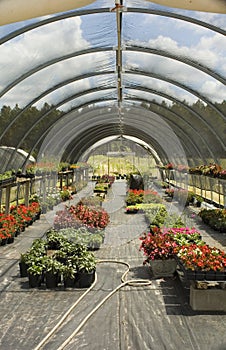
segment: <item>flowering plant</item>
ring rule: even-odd
[[[206,244],[201,245],[193,244],[182,246],[178,246],[175,249],[176,254],[179,259],[187,269],[193,270],[211,271],[209,270],[218,271],[226,271],[226,254],[221,250],[215,247],[211,247]]]
[[[73,199],[72,194],[71,196],[71,192],[68,188],[64,187],[62,190],[61,192],[60,190],[60,196],[63,202],[64,201],[65,201]]]
[[[226,209],[202,209],[199,213],[199,215],[204,223],[208,225],[212,228],[218,231],[222,232],[226,232]]]
[[[226,178],[226,169],[223,169],[219,164],[213,163],[211,163],[207,165],[204,164],[193,168],[189,168],[189,173],[193,174],[197,174],[202,175],[214,177]]]
[[[13,237],[15,232],[17,229],[17,224],[16,220],[12,214],[8,214],[0,213],[0,239],[9,238],[9,237]]]
[[[162,203],[162,199],[160,195],[159,196],[158,192],[150,189],[146,190],[144,190],[143,197],[143,203]]]
[[[173,197],[174,195],[174,190],[175,192],[174,188],[166,188],[165,191],[165,195],[166,193],[169,197]]]
[[[127,193],[127,196],[125,200],[128,206],[129,205],[135,205],[143,202],[144,190],[129,189]]]
[[[134,190],[130,189],[129,191],[128,189],[126,200],[127,205],[134,205],[144,203],[161,203],[162,201],[161,197],[158,194],[158,192],[150,189],[146,190]]]
[[[162,228],[161,231],[164,234],[170,235],[177,244],[182,246],[185,245],[189,245],[193,243],[197,243],[195,244],[200,245],[204,244],[204,241],[202,241],[200,232],[196,229],[195,228],[183,227],[178,227],[174,228]]]
[[[92,208],[82,204],[83,203],[79,203],[75,206],[72,205],[69,209],[69,212],[75,215],[78,219],[82,221],[82,223],[90,227],[92,227],[105,228],[109,222],[109,215],[104,209],[100,208]]]
[[[174,169],[174,165],[171,161],[170,163],[168,163],[163,167],[167,170],[171,170]]]
[[[111,187],[112,184],[112,182],[113,184],[115,180],[115,176],[107,175],[109,174],[104,174],[103,176],[102,174],[101,180],[106,183],[109,183]]]
[[[177,164],[176,170],[180,172],[185,172],[183,173],[188,172],[189,168],[187,165],[179,164],[178,166]]]
[[[22,229],[21,228],[26,226],[27,223],[32,221],[32,215],[31,211],[28,207],[23,204],[21,204],[17,206],[12,206],[10,209],[10,213],[13,215],[16,220],[18,229]]]
[[[127,214],[128,213],[137,213],[139,209],[136,205],[129,205],[131,206],[127,206],[125,210]]]
[[[78,227],[84,225],[90,228],[97,228],[102,229],[106,227],[109,222],[109,215],[106,211],[101,208],[92,208],[85,205],[80,202],[76,205],[71,205],[69,208],[65,207],[65,209],[57,212],[54,221],[54,229],[58,229],[70,227]]]
[[[73,227],[74,228],[78,228],[81,224],[78,219],[65,209],[57,212],[56,213],[56,217],[55,215],[53,226],[55,230],[59,230],[61,229]]]
[[[150,233],[143,233],[143,235],[139,238],[142,242],[140,248],[143,252],[146,257],[145,261],[144,259],[144,264],[148,263],[151,260],[159,259],[164,260],[175,257],[175,249],[177,246],[177,244],[170,235],[163,234],[153,235]]]

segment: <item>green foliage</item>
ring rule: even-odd
[[[194,197],[197,202],[202,203],[204,200],[202,196],[195,194]]]
[[[53,274],[57,274],[62,272],[63,268],[63,264],[56,259],[54,258],[56,257],[49,256],[45,256],[43,259],[44,269],[45,267],[45,272],[48,272]]]
[[[0,180],[5,180],[11,178],[13,175],[13,171],[10,170],[5,172],[1,174],[0,175]]]
[[[38,142],[42,137],[45,132],[52,123],[58,120],[62,116],[63,112],[58,110],[53,107],[55,106],[45,103],[40,110],[33,106],[26,108],[26,110],[22,110],[17,103],[14,108],[7,106],[3,106],[0,112],[1,123],[0,124],[0,134],[3,135],[1,142],[1,144],[5,145],[9,145],[13,147],[19,146],[21,148],[29,152],[32,148],[36,141],[37,141],[37,145],[33,153],[34,157],[38,153],[41,143]],[[10,123],[21,112],[21,116],[15,121],[7,132],[4,132]],[[26,138],[23,139],[24,135],[32,128],[35,122],[37,123],[33,129],[28,133]],[[48,113],[48,118],[44,118],[39,121],[38,120],[41,116]]]
[[[87,251],[82,257],[78,258],[78,269],[81,271],[87,272],[91,272],[96,269],[96,259],[93,253]]]
[[[71,262],[70,262],[67,264],[63,265],[62,270],[62,272],[64,279],[71,278],[71,279],[75,278],[75,276],[77,272],[77,270],[76,265]]]
[[[204,223],[211,227],[212,228],[217,231],[224,232],[226,232],[226,209],[202,209],[199,213],[199,215]]]
[[[96,269],[96,258],[86,247],[83,243],[71,242],[68,238],[64,236],[62,232],[58,233],[53,230],[48,231],[45,239],[36,239],[30,250],[21,255],[21,261],[25,262],[28,266],[28,274],[41,275],[44,273],[62,274],[64,278],[69,277],[73,278],[78,270],[90,272]],[[57,243],[56,249],[52,251],[49,245],[51,243]],[[93,234],[93,238],[95,238],[95,234]],[[101,239],[99,234],[98,239]],[[47,249],[43,249],[44,246]]]
[[[184,223],[181,217],[176,214],[175,213],[171,214],[168,213],[165,205],[163,204],[156,203],[153,203],[149,204],[139,204],[138,207],[139,209],[144,211],[146,219],[150,224],[150,228],[155,227],[160,227],[158,228],[165,227],[183,227]]]
[[[62,200],[62,201],[66,201],[72,199],[72,197],[70,191],[67,189],[63,189],[65,190],[60,191],[60,196]]]
[[[87,228],[83,227],[76,229],[74,228],[70,228],[62,229],[58,232],[64,235],[65,238],[66,236],[68,240],[74,243],[85,245],[87,249],[96,249],[101,247],[99,246],[103,243],[104,235],[103,231],[97,230],[93,231],[95,232],[90,232]]]

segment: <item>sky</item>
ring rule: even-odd
[[[117,47],[116,15],[110,11],[104,13],[75,17],[51,23],[29,31],[8,41],[0,46],[0,108],[4,105],[23,107],[32,102],[38,107],[45,103],[58,103],[62,102],[61,109],[67,110],[73,105],[78,105],[92,100],[92,94],[74,99],[64,104],[64,99],[95,87],[117,87],[117,76],[111,72],[115,70],[115,51],[98,52],[84,55],[75,55],[81,50],[99,47]],[[226,37],[212,30],[183,21],[162,16],[145,14],[129,13],[123,13],[122,42],[123,48],[128,45],[160,50],[178,57],[182,59],[186,58],[203,65],[221,76],[226,78]],[[123,55],[123,70],[137,69],[146,72],[148,76],[131,75],[123,74],[123,82],[136,85],[154,88],[191,103],[197,100],[197,96],[187,92],[186,90],[166,81],[165,79],[177,82],[200,93],[213,102],[221,102],[225,100],[226,92],[225,85],[213,77],[177,60],[150,53],[137,53],[126,51]],[[170,9],[172,12],[192,17],[225,29],[226,23],[226,15]],[[124,1],[125,6],[132,7],[141,7],[165,11],[169,9],[143,0]],[[41,20],[36,18],[26,21],[0,27],[0,38],[14,30]],[[93,2],[90,8],[113,7],[114,2],[110,0],[102,0]],[[71,81],[84,74],[89,74],[93,72],[110,72],[101,76]],[[94,93],[96,98],[101,96],[116,98],[116,91],[109,90]],[[51,93],[47,91],[63,81],[68,81],[65,86],[60,87]],[[32,69],[38,71],[23,79],[23,75],[29,74]],[[12,87],[17,78],[22,81]],[[41,94],[46,91],[45,96],[36,100]],[[159,79],[153,78],[153,74],[158,75]],[[66,56],[75,54],[73,58]]]

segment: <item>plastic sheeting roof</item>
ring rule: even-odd
[[[199,12],[162,6],[148,1],[140,0],[121,1],[122,7],[115,8],[115,2],[110,0],[84,2],[85,7],[65,12],[11,24],[0,27],[0,59],[1,63],[0,88],[0,106],[18,104],[23,110],[15,114],[10,124],[2,131],[1,139],[16,122],[23,121],[23,113],[31,106],[40,107],[46,103],[64,112],[61,118],[48,127],[43,135],[33,139],[33,146],[29,154],[41,142],[39,158],[45,155],[73,162],[80,160],[88,149],[97,142],[109,136],[128,136],[135,137],[150,145],[158,154],[162,161],[185,162],[212,159],[218,161],[225,156],[226,113],[225,99],[226,63],[225,11],[222,7],[215,13]],[[48,119],[50,111],[45,111],[35,120],[21,130],[17,148],[26,140],[36,125]],[[161,1],[163,5],[170,5],[170,1]],[[196,5],[203,5],[201,0]]]
[[[36,161],[34,157],[33,156],[29,156],[28,153],[21,149],[17,149],[16,154],[16,158],[15,156],[12,162],[11,160],[10,166],[7,170],[17,169],[22,168],[23,165],[26,160],[27,164],[34,164]],[[0,146],[0,159],[5,162],[9,161],[9,160],[14,152],[15,152],[15,148],[13,147]]]

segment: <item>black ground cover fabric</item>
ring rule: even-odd
[[[43,349],[56,350],[69,336],[92,310],[115,288],[121,284],[121,277],[127,267],[115,261],[124,262],[130,264],[130,270],[125,279],[147,278],[151,280],[151,285],[142,287],[126,286],[115,293],[95,312],[65,348],[67,350],[173,350],[177,349],[196,350],[226,350],[226,334],[225,329],[226,313],[220,312],[197,312],[192,310],[189,304],[189,283],[180,281],[179,277],[154,279],[148,267],[142,265],[143,256],[139,249],[139,235],[145,230],[147,225],[142,214],[129,215],[124,213],[124,201],[126,190],[126,182],[119,181],[114,184],[103,205],[110,212],[111,221],[106,230],[105,241],[100,250],[95,252],[96,256],[100,259],[113,261],[97,264],[97,282],[94,287],[78,305],[68,318],[66,323]],[[42,215],[41,221],[35,223],[11,246],[0,247],[0,288],[1,292],[0,307],[1,326],[0,331],[0,349],[6,350],[30,350],[34,349],[75,301],[83,294],[86,290],[65,290],[61,287],[57,290],[35,289],[29,289],[27,278],[19,278],[18,256],[35,237],[42,236],[49,224]]]

